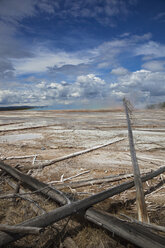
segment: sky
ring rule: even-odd
[[[105,108],[122,105],[123,97],[130,99],[133,105],[139,107],[145,107],[146,105],[165,101],[165,0],[64,0],[0,0],[0,106],[50,106],[47,108],[60,109]]]

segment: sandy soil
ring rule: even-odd
[[[88,170],[89,172],[73,179],[69,181],[78,181],[82,180],[116,175],[124,173],[128,174],[132,173],[132,166],[130,156],[126,121],[125,114],[122,110],[112,110],[110,111],[16,111],[0,112],[0,155],[1,159],[8,159],[4,161],[13,166],[19,164],[23,166],[32,165],[32,163],[37,166],[47,161],[100,145],[107,143],[116,138],[124,138],[124,140],[89,153],[62,161],[42,169],[35,169],[31,171],[31,175],[45,182],[55,181],[60,181],[62,177],[67,178]],[[132,121],[134,138],[138,161],[140,167],[141,173],[157,169],[164,165],[165,135],[165,110],[140,110],[133,112]],[[106,233],[84,223],[84,227],[79,226],[80,230],[73,232],[72,237],[79,247],[109,247],[104,243],[111,244],[111,247],[127,247],[128,244],[120,240],[116,241]],[[126,201],[135,197],[135,189],[131,189],[100,204],[96,206],[112,213],[118,213],[123,212],[136,218],[136,203],[125,207]],[[151,222],[157,223],[161,225],[165,225],[165,188],[161,187],[156,192],[146,196],[146,201]],[[86,197],[94,193],[108,188],[116,184],[116,182],[99,185],[95,185],[73,190],[67,189],[80,198]],[[9,209],[3,209],[1,206],[0,219],[3,223],[12,222],[10,216],[13,210],[13,202],[10,200]],[[44,247],[44,241],[37,245],[35,240],[31,239],[29,246],[27,246],[27,239],[17,242],[17,245],[23,245],[23,247]],[[161,181],[164,175],[163,175],[144,184],[145,190]],[[41,199],[38,201],[43,204],[46,211],[54,207],[54,205],[49,204]],[[4,190],[9,190],[11,193],[11,188],[6,186],[5,179],[1,178],[1,184],[4,188],[0,192],[4,194]],[[92,237],[98,231],[101,238],[95,242]],[[86,240],[82,245],[82,234],[88,241],[90,232],[91,239],[86,246]],[[34,157],[24,158],[9,158],[13,157],[26,156],[31,155],[37,156],[34,162]],[[74,227],[75,223],[71,221],[68,228]],[[22,206],[26,207],[25,203],[20,203],[19,209]],[[102,240],[104,246],[101,246],[99,240]],[[28,216],[22,219],[29,218],[28,211],[26,211]],[[54,231],[47,229],[50,233]],[[54,245],[53,247],[59,247]]]

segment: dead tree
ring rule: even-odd
[[[24,223],[18,225],[29,226],[44,227],[64,218],[73,214],[75,214],[86,210],[93,205],[110,197],[117,194],[129,189],[134,186],[134,181],[129,181],[117,186],[94,195],[88,198],[79,201],[73,202],[69,204],[54,210],[50,212],[24,222]],[[12,235],[1,233],[0,234],[0,245],[4,245],[16,240],[24,236],[25,235]],[[148,180],[164,172],[165,172],[165,167],[163,167],[158,169],[158,170],[147,174],[146,176],[142,177],[142,181]],[[7,165],[8,169],[5,169],[4,163],[0,162],[0,168],[8,172],[10,167],[10,174],[13,169],[14,171],[16,176],[16,169],[9,166],[8,167]],[[157,246],[151,246],[157,248],[159,247],[162,248],[164,247],[158,242]],[[94,222],[95,224],[95,221],[92,216],[93,214],[92,212],[90,221]],[[148,246],[140,246],[143,247],[150,247]],[[86,218],[86,214],[84,214],[85,219]],[[102,221],[100,218],[100,223],[102,223]],[[88,216],[90,215],[88,211]],[[89,209],[92,211],[92,208]],[[58,200],[59,202],[59,197]],[[110,225],[111,227],[111,222]],[[158,238],[159,240],[159,235]]]
[[[132,131],[130,118],[129,113],[128,101],[124,98],[123,101],[125,109],[127,121],[128,129],[129,142],[131,157],[133,168],[134,175],[134,179],[136,190],[136,202],[138,214],[138,217],[139,221],[145,222],[149,222],[149,218],[147,212],[146,203],[145,205],[145,200],[144,196],[143,187],[140,176],[140,171],[138,163],[136,156],[136,153],[134,145],[133,135]]]
[[[112,141],[105,144],[100,145],[84,150],[80,151],[67,155],[57,158],[54,159],[44,163],[40,165],[38,165],[24,166],[23,169],[35,169],[40,168],[40,169],[51,165],[56,163],[59,162],[75,157],[91,152],[95,150],[97,150],[116,143],[121,141],[125,139],[125,138],[116,139],[116,138],[112,140]]]
[[[69,203],[70,201],[65,195],[65,194],[51,186],[48,185],[32,177],[21,172],[15,168],[12,167],[7,164],[3,163],[3,161],[0,161],[0,168],[21,182],[25,183],[27,185],[35,190],[40,190],[42,194],[47,196],[54,200],[63,205]]]

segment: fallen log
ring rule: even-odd
[[[18,159],[22,159],[26,158],[24,159],[29,158],[33,158],[37,156],[37,154],[35,155],[30,155],[20,156],[16,156],[6,157],[3,159],[1,160],[7,160]]]
[[[157,225],[150,223],[145,223],[137,220],[131,217],[124,214],[121,214],[121,216],[123,216],[129,220],[132,222],[130,223],[136,223],[140,225],[138,226],[143,226],[151,229],[152,231],[152,229],[159,232],[165,232],[165,227],[163,226]]]
[[[165,243],[165,238],[158,235],[157,235],[146,228],[146,227],[138,225],[137,223],[132,223],[125,221],[122,220],[114,216],[98,210],[97,210],[93,208],[92,209],[88,209],[85,214],[85,218],[93,223],[94,223],[108,230],[114,234],[125,239],[138,246],[138,247],[147,248],[163,248]]]
[[[92,196],[82,200],[70,203],[70,204],[63,206],[50,212],[37,217],[24,222],[24,223],[18,225],[29,226],[45,227],[48,225],[54,224],[53,223],[73,214],[77,213],[81,210],[85,210],[91,206],[108,198],[112,196],[120,193],[134,186],[134,181],[130,181],[114,187],[112,188],[96,194]],[[12,236],[8,234],[0,233],[0,245],[4,245],[23,237],[23,235],[20,235]],[[142,177],[142,181],[145,181],[151,179],[156,176],[157,176],[162,173],[165,172],[165,167],[161,167],[156,171],[152,172],[147,175]],[[161,246],[157,246],[157,248],[160,247],[164,247],[160,245]],[[92,221],[92,217],[91,215],[91,220],[89,221]],[[86,214],[84,216],[86,219]],[[147,246],[143,246],[141,247],[145,247]]]
[[[88,153],[95,150],[105,147],[109,145],[114,144],[121,141],[125,139],[126,138],[122,138],[118,139],[113,139],[112,141],[105,144],[96,146],[85,150],[73,153],[59,158],[54,159],[40,165],[30,166],[24,166],[23,169],[36,169],[40,168],[40,169],[45,167],[48,166],[49,166],[58,162],[62,161],[78,156],[82,155],[86,153]]]
[[[162,237],[154,233],[149,230],[145,226],[141,226],[135,223],[132,223],[124,221],[116,217],[109,214],[107,214],[93,208],[89,208],[85,213],[84,217],[91,222],[96,224],[96,225],[104,228],[108,230],[114,234],[125,239],[138,246],[144,248],[164,248],[164,246],[165,238]],[[3,234],[2,240],[1,238],[0,240],[0,244],[4,245],[9,243],[9,240],[5,244],[3,238],[7,237],[7,235],[10,240],[10,238],[15,238],[15,236],[14,236],[10,234]],[[31,222],[32,227],[34,223],[30,220],[23,223],[23,227],[30,224],[29,223],[29,221]],[[17,239],[22,237],[25,235],[21,233],[17,236],[16,235]],[[36,226],[36,221],[35,224]]]
[[[37,204],[36,203],[32,198],[33,197],[27,196],[26,198],[27,200],[32,202],[32,204],[30,204],[33,210],[36,214],[42,214],[46,212]],[[9,186],[16,190],[17,186],[17,184],[16,184],[10,180],[9,179],[5,179],[5,180],[8,184]],[[19,194],[26,194],[26,193],[23,189],[19,189]]]
[[[65,194],[60,191],[59,191],[51,186],[49,186],[46,184],[32,177],[21,172],[15,168],[12,167],[0,161],[0,168],[11,175],[12,176],[23,183],[24,183],[29,186],[36,190],[42,190],[41,193],[49,197],[59,203],[63,205],[69,203],[70,201],[65,195]]]
[[[133,177],[133,174],[124,174],[126,175],[116,176],[111,176],[107,177],[109,176],[102,178],[97,178],[84,180],[73,182],[60,184],[56,184],[55,186],[56,188],[61,190],[62,189],[69,187],[70,188],[78,188],[82,187],[96,184],[100,184],[104,183],[120,181],[120,180],[129,178]],[[52,182],[47,183],[50,184],[54,182]]]
[[[44,230],[41,228],[37,227],[25,226],[25,227],[21,225],[22,226],[13,226],[4,224],[0,224],[0,231],[6,232],[8,233],[19,234],[17,233],[22,234],[33,234],[37,235],[41,233]]]

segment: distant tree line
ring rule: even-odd
[[[163,108],[165,108],[165,102],[161,102],[163,103],[160,103],[148,105],[147,106],[148,109]]]
[[[36,107],[28,106],[8,106],[6,107],[0,107],[0,111],[6,111],[19,110],[23,110],[32,109]]]

